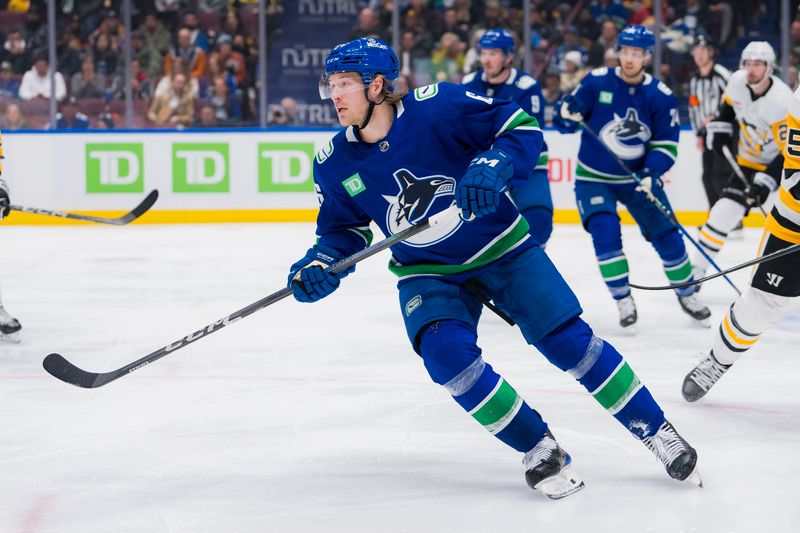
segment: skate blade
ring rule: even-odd
[[[0,341],[4,342],[17,344],[21,342],[21,338],[19,332],[8,333],[8,334],[0,332]]]
[[[682,482],[702,488],[703,486],[703,482],[699,472],[699,470],[696,466],[693,472]]]
[[[637,332],[637,328],[636,323],[626,326],[620,326],[623,334],[629,336],[636,336]]]
[[[697,324],[706,329],[711,329],[712,326],[710,318],[711,317],[704,319],[696,320]]]
[[[571,466],[567,466],[558,473],[543,480],[535,486],[535,490],[540,490],[550,499],[556,500],[564,498],[585,488],[585,484],[572,470]]]

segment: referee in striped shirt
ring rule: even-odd
[[[708,150],[705,145],[706,123],[715,116],[731,74],[729,70],[715,62],[715,49],[710,39],[702,34],[696,37],[692,53],[697,70],[690,80],[689,105],[689,114],[692,127],[697,137],[697,148],[702,151],[702,164],[703,170],[702,179],[709,205],[713,206],[719,198],[732,170],[726,159],[712,150]]]

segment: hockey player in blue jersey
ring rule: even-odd
[[[481,69],[464,77],[461,83],[471,90],[494,98],[514,101],[529,115],[535,118],[540,126],[544,124],[544,100],[541,87],[535,79],[526,73],[511,67],[515,49],[514,37],[507,29],[489,29],[480,37],[477,48],[480,53]],[[545,245],[551,234],[553,226],[553,204],[550,192],[548,173],[548,157],[547,146],[545,142],[533,172],[527,179],[512,179],[509,191],[518,209],[530,225],[531,234],[540,244]]]
[[[345,127],[314,158],[314,179],[320,203],[316,243],[290,269],[288,281],[298,302],[314,302],[332,293],[349,272],[333,274],[326,267],[371,243],[370,222],[374,222],[386,236],[450,208],[456,215],[393,247],[389,270],[398,276],[400,309],[410,341],[434,382],[441,385],[466,412],[504,443],[523,454],[526,482],[554,499],[577,492],[584,485],[572,468],[571,456],[561,448],[545,422],[482,357],[477,342],[477,325],[482,309],[481,299],[466,284],[476,279],[499,308],[517,322],[527,342],[537,348],[551,363],[575,377],[608,412],[653,452],[673,479],[695,479],[697,454],[664,417],[664,413],[621,355],[580,319],[581,309],[576,297],[528,231],[528,225],[504,191],[512,178],[530,176],[542,144],[542,134],[534,119],[509,100],[496,100],[448,83],[421,87],[409,93],[393,86],[398,74],[397,57],[383,41],[364,37],[335,47],[329,54],[319,90],[323,98],[332,98],[340,123]]]
[[[652,244],[662,261],[665,273],[672,284],[692,280],[692,268],[679,229],[655,206],[654,198],[669,207],[661,177],[676,162],[679,133],[679,119],[674,96],[666,85],[643,71],[654,42],[653,32],[642,26],[627,26],[616,41],[620,66],[614,69],[600,68],[590,72],[572,93],[566,96],[553,123],[563,133],[574,132],[583,121],[602,138],[602,144],[588,132],[582,132],[576,172],[575,194],[583,226],[591,235],[602,277],[618,306],[621,327],[629,327],[637,321],[637,311],[628,283],[629,266],[623,250],[617,201],[624,205],[638,224],[644,237]],[[695,286],[675,290],[682,309],[694,319],[704,322],[710,315],[709,309],[698,300]],[[639,177],[641,186],[620,165],[609,150],[624,161]]]

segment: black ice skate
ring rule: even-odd
[[[706,327],[710,327],[708,320],[711,315],[710,310],[699,299],[696,291],[688,296],[682,296],[678,295],[678,300],[683,311]]]
[[[526,469],[525,476],[527,484],[535,490],[540,490],[551,499],[560,499],[579,491],[585,486],[582,480],[572,471],[571,458],[568,453],[559,446],[549,429],[534,448],[526,453],[523,459],[523,464]]]
[[[720,363],[716,359],[711,351],[700,362],[684,379],[682,389],[682,394],[685,400],[689,402],[694,402],[702,398],[731,366]]]
[[[10,316],[0,304],[0,340],[10,342],[16,343],[20,342],[19,332],[21,329],[21,325],[18,320]]]
[[[697,451],[689,445],[687,441],[683,439],[666,419],[655,434],[642,440],[649,450],[655,454],[658,459],[665,467],[668,474],[674,479],[681,481],[688,480],[702,488],[702,481],[697,470]]]
[[[620,300],[616,300],[619,312],[619,322],[622,328],[626,328],[631,326],[637,322],[638,317],[635,302],[633,299],[632,294]]]

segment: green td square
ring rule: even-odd
[[[144,191],[143,167],[143,143],[87,143],[85,149],[86,193],[140,193]]]
[[[353,197],[362,192],[366,190],[366,187],[358,173],[357,173],[346,179],[342,181],[342,185],[343,185],[350,196]]]
[[[294,143],[258,143],[258,192],[310,192],[314,190],[313,183],[313,161],[315,156],[314,143],[308,142],[298,142]]]
[[[172,171],[173,191],[181,193],[217,193],[230,191],[229,162],[229,143],[174,143],[172,147]]]

